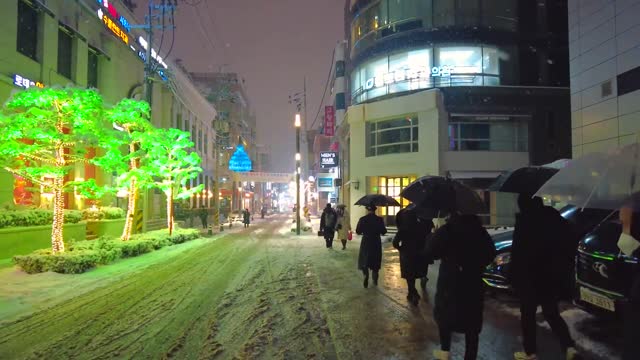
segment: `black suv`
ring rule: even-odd
[[[487,286],[494,289],[505,290],[510,290],[511,286],[508,281],[507,276],[509,269],[511,258],[511,252],[513,237],[513,231],[506,231],[492,236],[497,251],[497,255],[492,264],[487,267],[483,274],[483,280]],[[571,222],[577,239],[581,238],[586,234],[590,232],[605,219],[618,217],[610,211],[595,209],[586,209],[582,210],[572,205],[562,208],[559,212],[564,218]],[[617,236],[614,242],[614,247],[617,240]]]
[[[633,274],[633,267],[638,264],[639,259],[621,254],[617,244],[622,228],[616,215],[595,228],[595,230],[584,237],[579,244],[576,267],[576,275],[577,289],[576,304],[593,313],[603,314],[619,314],[623,304],[627,302]]]

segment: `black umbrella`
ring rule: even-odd
[[[401,204],[399,203],[392,197],[380,194],[367,194],[358,200],[354,205],[369,206],[373,205],[376,206],[401,206]]]
[[[465,185],[455,180],[438,176],[426,176],[418,179],[411,183],[401,192],[401,196],[411,201],[420,207],[426,208],[444,215],[449,213],[455,211],[465,214],[476,214],[485,213],[486,209],[483,201],[480,197],[477,192]]]
[[[527,166],[501,174],[487,190],[489,191],[513,193],[534,194],[552,177],[560,170],[555,168],[540,166]]]

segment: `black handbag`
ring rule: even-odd
[[[324,231],[320,230],[317,232],[317,236],[321,237],[324,236],[323,232]]]

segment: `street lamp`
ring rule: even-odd
[[[300,138],[301,118],[299,112],[295,116],[295,120],[294,125],[296,129],[296,184],[296,234],[300,235],[300,180],[300,163],[301,159],[300,148]]]

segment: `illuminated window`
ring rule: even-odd
[[[366,125],[367,139],[366,137],[367,156],[376,156],[388,154],[414,152],[418,152],[418,120],[417,116],[408,116],[404,118],[375,122],[368,122]]]
[[[417,178],[414,176],[393,176],[389,177],[381,176],[379,177],[372,177],[371,183],[378,185],[371,189],[370,189],[372,193],[377,193],[390,196],[396,200],[402,205],[399,207],[380,207],[380,215],[386,218],[386,224],[395,224],[395,216],[400,209],[407,206],[411,203],[399,195],[403,189]]]
[[[61,75],[69,79],[72,79],[72,56],[73,36],[71,35],[71,31],[61,24],[58,29],[58,51],[57,72]]]
[[[37,61],[37,52],[39,25],[39,16],[38,11],[29,4],[21,0],[18,3],[17,39],[17,51],[30,58]]]
[[[99,59],[99,55],[97,50],[89,46],[88,56],[87,79],[87,87],[92,88],[98,88],[98,75]]]

